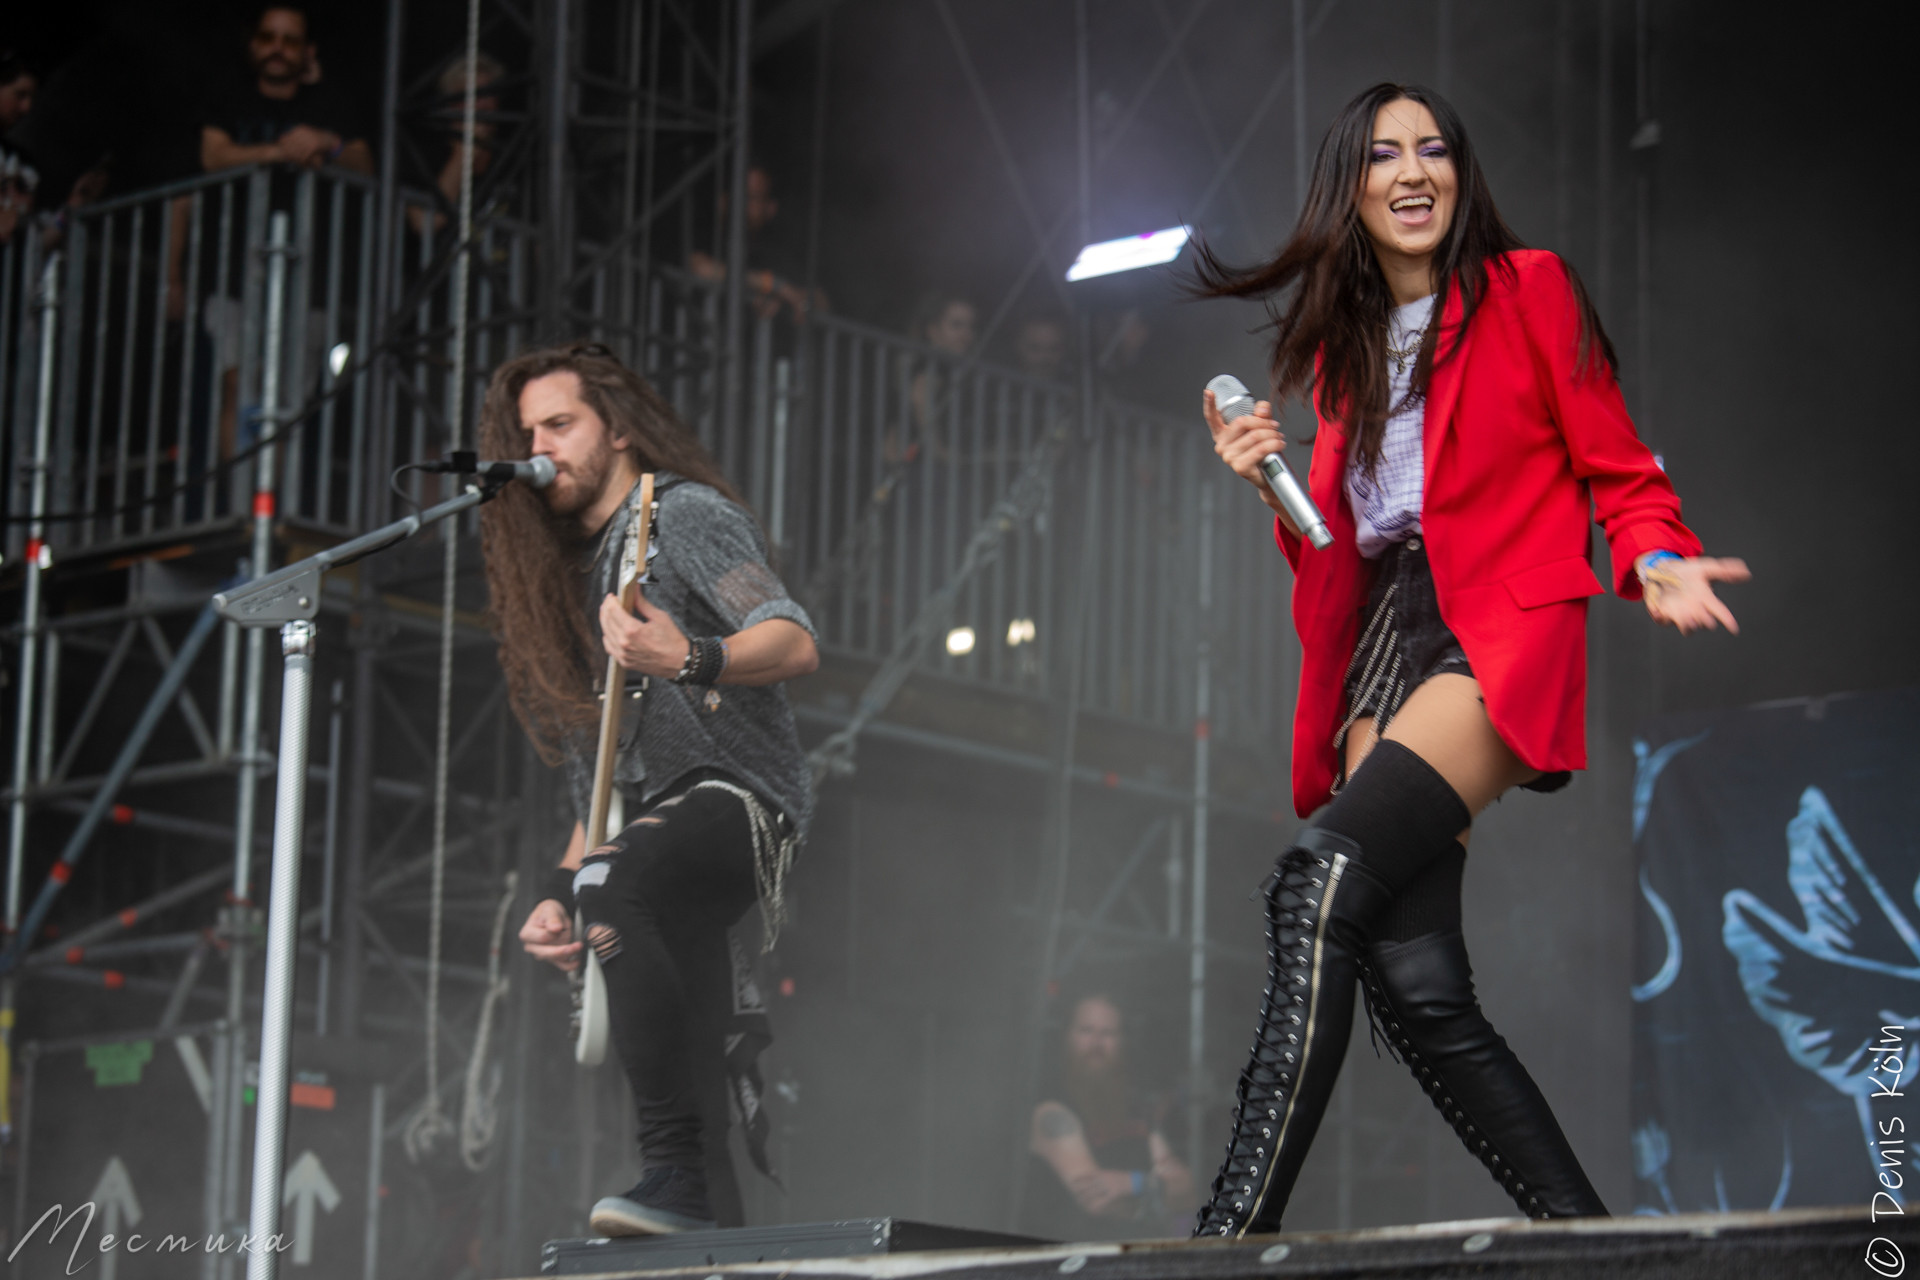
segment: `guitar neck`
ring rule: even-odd
[[[589,852],[605,843],[620,729],[626,698],[624,671],[615,658],[609,655],[603,687],[604,692],[590,812],[586,830],[585,850]],[[650,537],[654,477],[650,472],[641,478],[639,501],[629,533],[633,562],[632,573],[619,584],[620,605],[631,614],[640,596],[639,578],[645,574]]]
[[[590,851],[605,843],[624,694],[624,672],[615,658],[609,658],[603,687],[605,691],[602,709],[590,814],[587,828],[585,850]]]

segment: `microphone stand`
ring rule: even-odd
[[[215,611],[233,623],[257,629],[279,625],[284,663],[265,979],[263,997],[250,1222],[251,1238],[266,1243],[278,1233],[290,1068],[289,1055],[297,941],[311,690],[322,575],[329,569],[350,564],[411,538],[423,529],[490,500],[507,480],[483,475],[457,497],[211,597]],[[264,1259],[260,1260],[270,1273],[273,1259],[270,1251]]]

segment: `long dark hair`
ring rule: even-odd
[[[1400,99],[1421,103],[1433,114],[1456,171],[1457,195],[1451,226],[1435,253],[1435,320],[1444,314],[1451,292],[1457,290],[1462,301],[1462,323],[1442,340],[1439,323],[1429,323],[1413,370],[1412,395],[1424,396],[1435,364],[1452,356],[1484,297],[1490,270],[1512,271],[1501,255],[1526,247],[1500,216],[1459,115],[1443,97],[1421,86],[1382,82],[1360,93],[1342,109],[1319,146],[1301,216],[1274,258],[1246,269],[1224,265],[1204,243],[1196,246],[1197,296],[1271,299],[1292,286],[1293,294],[1284,308],[1268,302],[1273,340],[1270,374],[1279,400],[1311,398],[1323,417],[1344,422],[1354,439],[1357,460],[1369,471],[1377,464],[1389,412],[1385,342],[1393,300],[1357,206],[1366,181],[1375,119],[1381,107]],[[1568,272],[1581,312],[1578,370],[1585,377],[1603,359],[1610,373],[1618,369],[1613,348],[1581,283],[1569,265]]]
[[[532,488],[511,484],[481,510],[481,529],[492,612],[512,707],[540,754],[550,764],[558,763],[570,733],[593,722],[598,713],[592,687],[598,656],[587,623],[579,561],[581,537],[572,519],[556,516]],[[651,385],[599,343],[580,343],[530,351],[504,363],[494,370],[481,410],[478,444],[484,457],[521,460],[528,456],[528,437],[521,427],[518,399],[528,382],[554,373],[571,372],[579,377],[582,397],[615,436],[628,441],[641,471],[664,470],[712,487],[736,502],[741,500],[699,440]]]

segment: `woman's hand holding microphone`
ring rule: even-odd
[[[1267,455],[1281,452],[1286,447],[1286,440],[1273,416],[1271,403],[1263,400],[1256,403],[1252,414],[1236,417],[1230,422],[1222,419],[1213,390],[1205,390],[1203,394],[1203,412],[1213,438],[1216,454],[1237,474],[1255,486],[1265,504],[1284,518],[1287,513],[1270,487],[1261,468],[1262,461]]]

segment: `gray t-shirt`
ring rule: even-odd
[[[648,680],[637,717],[629,716],[623,726],[614,776],[629,815],[695,769],[716,769],[741,783],[786,817],[803,838],[810,821],[813,801],[810,772],[799,742],[795,721],[782,685],[686,687],[658,678]],[[649,608],[664,610],[687,637],[726,636],[772,618],[785,618],[815,633],[810,619],[769,567],[761,531],[749,512],[711,487],[660,471],[654,484],[657,512],[645,599]],[[624,501],[601,535],[594,536],[582,553],[584,604],[598,653],[600,603],[614,591],[629,520]],[[568,744],[567,775],[576,813],[584,825],[590,809],[596,733],[587,729]],[[640,676],[628,672],[628,689],[638,688]]]

